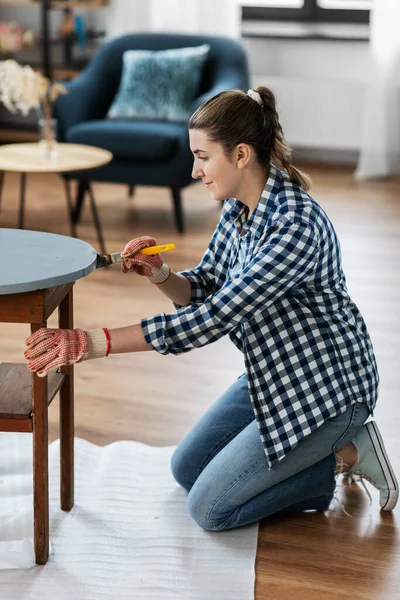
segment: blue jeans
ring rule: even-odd
[[[334,474],[336,463],[334,453],[350,442],[369,416],[369,408],[364,404],[357,402],[340,415],[327,421],[314,432],[305,438],[279,462],[269,469],[249,396],[246,374],[242,375],[204,414],[176,448],[171,460],[172,475],[180,485],[188,490],[187,505],[189,513],[198,525],[204,529],[213,531],[230,529],[248,524],[283,510],[305,510],[309,509],[326,510],[333,496],[336,482]]]

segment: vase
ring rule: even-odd
[[[55,159],[58,155],[57,146],[57,119],[46,119],[42,118],[38,120],[39,136],[39,146],[42,157],[47,160]]]

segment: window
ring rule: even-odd
[[[370,9],[374,0],[238,0],[242,6],[242,15],[244,20],[248,19],[255,20],[281,20],[309,22],[364,23],[368,23]]]

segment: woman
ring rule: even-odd
[[[163,354],[179,354],[213,342],[227,334],[244,354],[245,371],[203,416],[177,448],[172,459],[172,473],[179,484],[188,490],[187,507],[194,520],[206,530],[223,530],[247,524],[284,509],[327,509],[332,499],[338,473],[346,473],[350,479],[367,478],[380,492],[380,508],[392,511],[398,500],[398,484],[375,421],[365,422],[375,408],[379,378],[372,346],[363,318],[348,295],[336,232],[322,208],[306,193],[310,183],[306,175],[295,168],[279,122],[273,92],[262,86],[244,93],[238,89],[219,93],[198,108],[189,121],[190,146],[194,155],[193,178],[201,178],[215,200],[225,202],[217,228],[198,267],[174,274],[159,255],[147,256],[139,252],[156,241],[147,236],[130,241],[123,251],[123,273],[134,272],[146,277],[174,302],[176,311],[142,319],[141,323],[113,330],[40,330],[28,338],[25,354],[30,369],[43,376],[52,368],[114,353],[153,350]]]

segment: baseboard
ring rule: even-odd
[[[301,147],[293,147],[293,160],[297,161],[329,163],[334,164],[352,165],[356,166],[359,158],[359,151],[355,150],[325,149],[321,148]]]

